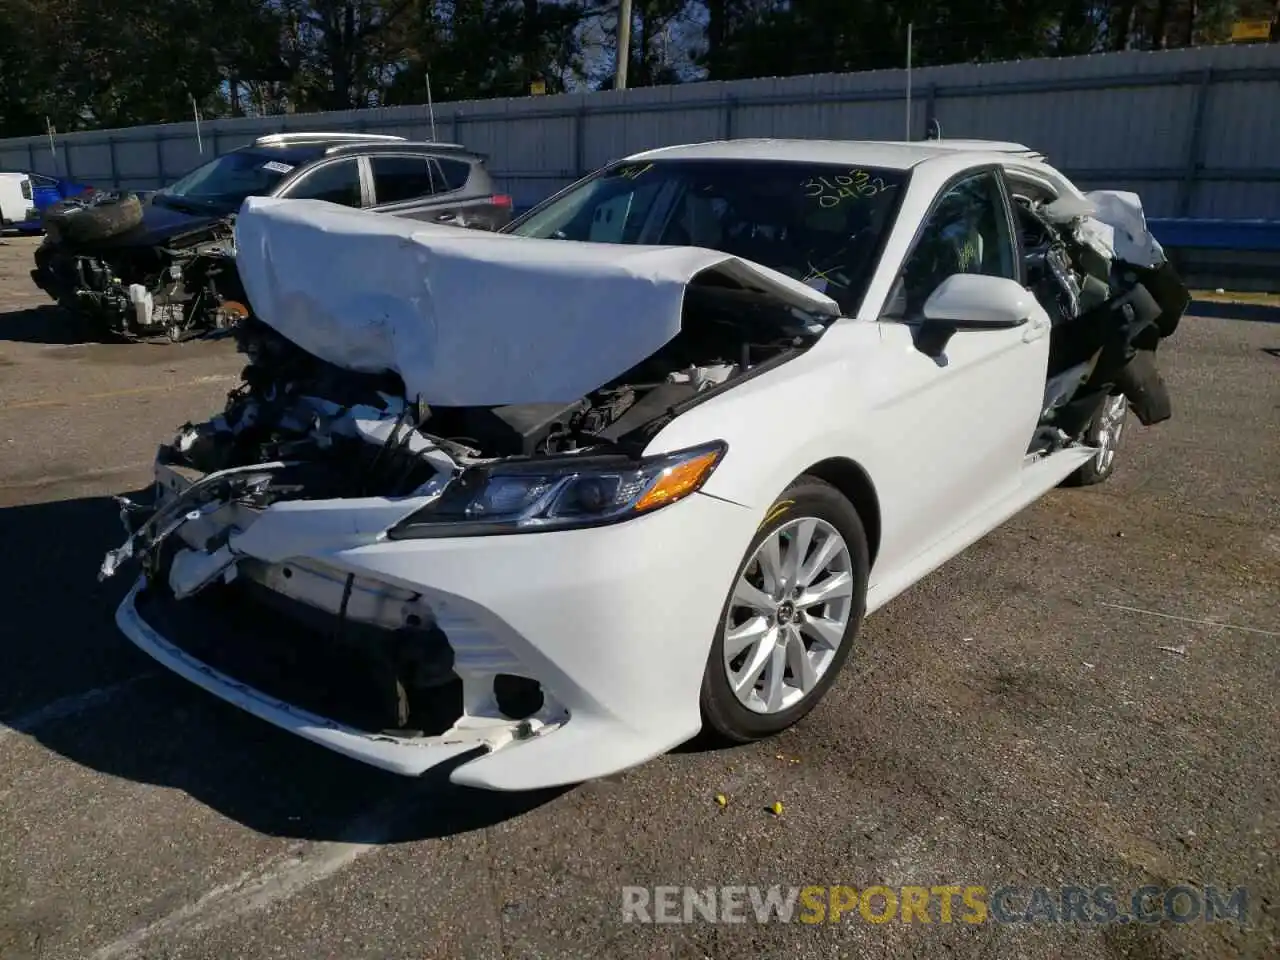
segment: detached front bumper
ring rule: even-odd
[[[285,589],[280,572],[299,590],[300,571],[332,571],[335,585],[350,577],[413,598],[414,610],[427,608],[447,637],[465,692],[463,713],[446,732],[433,736],[402,736],[356,728],[271,695],[201,660],[147,619],[141,580],[117,610],[117,625],[134,643],[160,663],[211,693],[283,729],[365,763],[410,776],[469,753],[479,754],[452,769],[454,783],[490,789],[521,790],[563,785],[606,776],[654,757],[689,739],[700,730],[699,690],[709,649],[729,584],[756,525],[750,509],[697,493],[686,500],[631,522],[587,530],[474,538],[390,541],[383,538],[387,501],[294,501],[275,504],[229,538],[229,548],[259,581]],[[503,674],[535,679],[546,697],[537,714],[520,720],[502,715],[493,694],[494,678]],[[379,599],[367,594],[353,598],[347,589],[353,616],[373,615]],[[328,606],[323,572],[315,581],[311,601]]]

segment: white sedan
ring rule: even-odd
[[[237,220],[238,267],[255,314],[236,331],[249,360],[244,383],[213,420],[185,426],[157,455],[155,504],[125,504],[129,539],[103,561],[104,577],[132,559],[142,568],[116,619],[130,640],[178,674],[269,722],[361,761],[409,776],[449,762],[453,782],[492,789],[522,790],[599,778],[655,757],[704,730],[734,742],[767,737],[801,720],[835,681],[865,617],[1059,483],[1096,483],[1111,474],[1128,412],[1151,424],[1171,413],[1153,357],[1184,311],[1188,295],[1149,233],[1134,194],[1081,192],[1033,151],[1011,144],[734,141],[657,149],[610,165],[553,197],[495,236],[304,201],[250,199]]]

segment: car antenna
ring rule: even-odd
[[[425,75],[426,84],[427,102],[429,113],[431,132],[431,142],[437,142],[436,129],[429,73]]]

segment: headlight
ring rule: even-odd
[[[700,489],[722,458],[727,447],[719,442],[638,461],[612,457],[573,457],[471,468],[452,482],[438,499],[388,530],[390,539],[479,536],[579,528],[618,522],[653,511],[684,498]]]

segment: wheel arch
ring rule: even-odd
[[[833,457],[814,463],[802,473],[820,479],[836,488],[853,506],[858,514],[866,533],[870,565],[873,570],[881,539],[881,517],[879,499],[872,481],[864,469],[853,460],[843,457]]]

